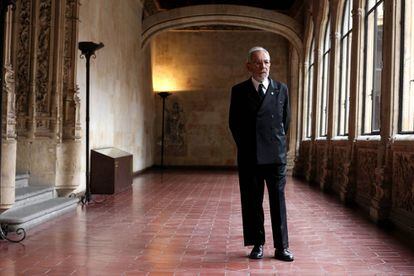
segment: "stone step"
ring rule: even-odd
[[[45,186],[29,186],[25,187],[17,188],[15,190],[15,203],[12,208],[17,208],[28,205],[37,203],[54,198],[55,197],[54,193],[54,189],[53,187]]]
[[[16,208],[14,207],[4,212],[0,216],[0,224],[7,224],[8,231],[15,231],[19,228],[23,228],[26,230],[34,226],[58,216],[62,214],[70,211],[76,209],[78,201],[78,198],[70,198],[58,197],[34,204],[26,206]]]
[[[27,173],[19,173],[16,175],[15,182],[15,186],[16,188],[20,188],[27,187],[28,186],[28,182],[30,175]]]

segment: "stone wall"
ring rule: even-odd
[[[150,53],[148,47],[141,51],[141,21],[142,7],[139,0],[107,0],[105,1],[83,1],[80,7],[79,41],[91,41],[104,43],[104,48],[96,52],[96,59],[91,58],[90,117],[90,148],[115,147],[133,154],[133,171],[139,171],[153,164],[152,149],[154,102],[154,98],[150,89]],[[85,109],[86,73],[85,60],[78,58],[77,69],[77,80],[80,88],[81,106],[82,135],[84,138],[85,122]]]
[[[228,111],[231,87],[236,83],[246,80],[249,76],[245,66],[248,50],[254,46],[261,45],[269,50],[272,64],[270,77],[288,83],[289,43],[282,37],[271,33],[256,31],[206,31],[202,32],[184,31],[170,31],[158,35],[152,42],[153,87],[155,92],[160,91],[168,91],[174,94],[166,99],[165,130],[165,147],[164,164],[169,165],[194,166],[235,166],[236,150],[228,126]],[[155,138],[157,145],[155,149],[155,163],[159,165],[160,159],[162,100],[155,96],[156,103]]]

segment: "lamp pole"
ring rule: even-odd
[[[78,47],[81,52],[81,58],[86,58],[86,188],[85,195],[81,199],[81,201],[84,205],[89,202],[91,197],[90,184],[90,176],[89,153],[89,133],[90,111],[90,58],[93,57],[95,58],[95,51],[96,51],[104,47],[103,43],[98,44],[90,41],[85,42],[79,42]]]
[[[173,93],[165,92],[159,92],[158,94],[162,99],[162,118],[161,139],[161,162],[160,166],[162,170],[164,167],[164,132],[165,114],[165,99]]]

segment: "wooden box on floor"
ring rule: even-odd
[[[112,147],[110,148],[104,148],[91,150],[91,167],[90,186],[91,194],[112,194],[117,193],[130,187],[132,183],[132,154]]]

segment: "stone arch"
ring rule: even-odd
[[[300,57],[303,57],[303,41],[302,26],[294,19],[284,14],[277,12],[263,9],[244,6],[230,5],[198,5],[179,8],[155,14],[146,18],[143,22],[142,31],[142,44],[143,48],[149,42],[152,37],[161,32],[173,29],[198,26],[218,25],[216,24],[254,28],[278,34],[286,38],[294,47],[297,51]]]

